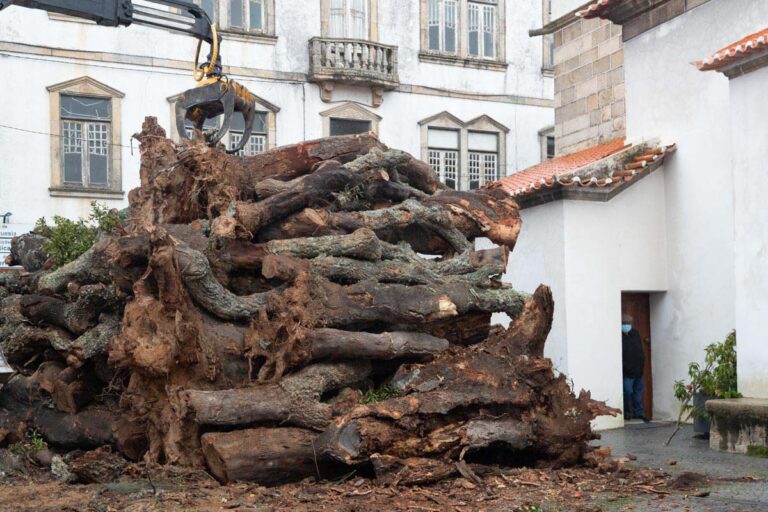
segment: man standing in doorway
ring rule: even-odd
[[[645,357],[643,348],[639,333],[633,327],[633,318],[625,313],[622,317],[623,378],[624,408],[625,419],[642,419],[646,422],[650,421],[644,412],[643,401],[644,384],[643,380]]]

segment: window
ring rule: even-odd
[[[264,0],[228,0],[229,6],[229,28],[247,31],[264,31]]]
[[[460,132],[456,130],[433,128],[428,128],[428,163],[438,175],[441,181],[449,187],[453,189],[458,189],[460,181],[459,164],[459,136]]]
[[[555,128],[550,126],[539,131],[540,144],[541,148],[541,162],[555,158]]]
[[[487,183],[490,183],[499,179],[498,152],[498,134],[494,133],[475,132],[471,131],[468,133],[469,189],[476,189]]]
[[[422,159],[426,161],[438,175],[441,181],[451,188],[457,190],[468,190],[480,188],[505,176],[506,135],[510,130],[485,114],[466,122],[461,120],[446,111],[421,121]]]
[[[468,34],[468,41],[469,55],[474,57],[487,58],[495,58],[495,53],[496,39],[495,34],[496,6],[472,2],[468,2],[468,17],[469,21]]]
[[[257,112],[254,119],[251,136],[248,142],[237,154],[243,156],[252,156],[266,150],[267,146],[267,112]],[[232,121],[229,135],[229,148],[232,149],[242,140],[245,124],[242,114],[237,113]]]
[[[419,56],[421,61],[444,63],[487,69],[506,69],[504,54],[504,8],[505,0],[421,0],[422,8],[422,51]]]
[[[371,121],[365,120],[346,119],[338,118],[330,118],[330,136],[343,135],[347,135],[365,133],[371,131]]]
[[[449,53],[456,53],[457,49],[458,4],[458,0],[429,0],[428,5],[428,33],[429,49]]]
[[[274,34],[274,22],[272,14],[274,10],[274,0],[194,0],[196,4],[200,5],[223,32],[231,31],[243,33]]]
[[[60,99],[60,111],[62,142],[62,171],[64,184],[103,187],[108,185],[111,113],[110,99],[81,96],[62,95]]]
[[[215,8],[215,4],[216,0],[198,0],[196,3],[207,13],[212,22],[218,23],[217,13]]]
[[[368,39],[369,35],[368,18],[368,0],[330,0],[329,9],[329,29],[328,36],[336,38]]]
[[[379,123],[382,118],[369,110],[356,103],[351,102],[347,102],[340,105],[320,113],[323,125],[323,136],[344,135],[366,133],[370,131],[378,133],[379,127]]]
[[[51,196],[72,196],[110,199],[116,196],[122,197],[120,135],[120,103],[121,93],[88,77],[84,77],[48,87],[51,101],[51,132],[60,135],[51,139]]]
[[[252,130],[250,138],[248,142],[237,154],[241,156],[252,156],[267,150],[267,112],[257,112],[255,116]],[[228,149],[232,149],[239,144],[243,136],[245,123],[241,113],[236,112],[231,122],[229,132],[220,140]],[[220,117],[206,120],[203,126],[203,132],[206,132],[218,130],[220,123]],[[185,129],[188,138],[194,138],[194,127],[191,121],[185,120]]]
[[[276,115],[280,109],[275,105],[257,96],[255,103],[257,110],[254,117],[251,135],[249,141],[237,154],[243,156],[252,156],[275,147],[276,129]],[[220,142],[230,149],[234,148],[241,140],[244,132],[245,122],[242,113],[235,112],[231,121],[228,133],[223,136]],[[178,138],[175,120],[175,103],[179,100],[180,94],[167,98],[170,105],[172,118],[174,121],[171,126],[171,133],[174,138]],[[203,127],[203,133],[219,129],[222,117],[218,117],[205,120]],[[193,138],[194,134],[193,122],[185,119],[185,130],[188,138]]]

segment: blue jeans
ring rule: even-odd
[[[633,418],[640,418],[645,417],[643,405],[643,397],[644,385],[642,377],[636,378],[623,377],[624,415],[626,419]]]

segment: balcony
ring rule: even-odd
[[[309,41],[310,59],[309,80],[321,84],[321,96],[324,101],[331,101],[333,88],[336,83],[371,87],[374,107],[380,105],[383,100],[383,91],[395,89],[399,84],[397,69],[397,47],[364,40],[314,37]]]

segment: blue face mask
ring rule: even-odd
[[[628,334],[630,332],[631,328],[631,324],[625,324],[627,323],[623,324],[622,325],[622,331],[624,334]]]

